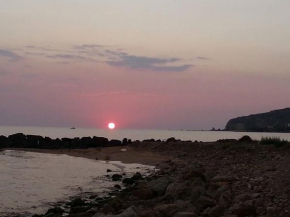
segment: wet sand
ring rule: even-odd
[[[57,154],[65,154],[70,156],[87,158],[90,159],[103,160],[116,161],[120,161],[124,163],[136,163],[150,165],[155,165],[160,163],[169,159],[169,157],[156,153],[139,148],[135,147],[121,146],[115,147],[104,147],[100,148],[78,149],[39,149],[21,148],[5,149],[8,150],[20,150],[30,152],[46,153]]]

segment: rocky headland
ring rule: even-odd
[[[264,113],[258,114],[254,114],[247,116],[240,117],[234,118],[228,121],[226,125],[225,130],[230,131],[237,131],[258,132],[290,132],[290,108],[286,108],[284,109],[276,110]]]
[[[215,142],[182,141],[170,138],[166,141],[155,140],[135,141],[125,140],[112,143],[102,138],[100,143],[93,143],[97,138],[69,140],[52,140],[39,137],[33,137],[35,142],[31,144],[27,141],[32,141],[30,136],[17,134],[9,137],[1,138],[0,143],[2,148],[39,148],[43,151],[47,148],[62,151],[76,148],[80,149],[95,148],[105,149],[109,146],[131,149],[140,152],[150,152],[157,156],[163,156],[167,159],[156,165],[159,170],[146,177],[139,173],[131,177],[126,177],[122,174],[113,174],[108,170],[108,178],[116,182],[115,189],[107,197],[75,198],[65,205],[65,210],[62,203],[41,215],[36,215],[33,217],[61,217],[65,215],[69,217],[173,217],[231,217],[262,216],[285,217],[290,216],[290,187],[289,183],[290,177],[290,145],[285,145],[278,148],[273,145],[262,145],[246,136],[238,140],[219,140]],[[21,143],[15,142],[20,138],[24,141]],[[84,147],[80,141],[86,141]],[[56,146],[63,142],[62,146]]]

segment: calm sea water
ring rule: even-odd
[[[106,130],[87,128],[78,128],[74,129],[64,128],[34,127],[0,127],[0,135],[8,136],[14,133],[20,133],[36,135],[47,136],[53,138],[60,138],[65,137],[69,138],[89,136],[101,136],[106,137],[110,139],[120,139],[127,138],[135,140],[154,139],[159,139],[164,140],[170,137],[174,137],[178,139],[184,140],[201,141],[208,142],[215,141],[219,139],[238,139],[245,135],[249,135],[251,138],[259,140],[263,137],[269,136],[273,137],[279,137],[286,140],[290,141],[290,133],[263,133],[241,132],[212,131],[185,131],[163,130],[117,130],[119,129],[111,130]]]
[[[108,181],[107,175],[107,169],[111,169],[113,173],[120,172],[124,172],[129,175],[138,171],[144,174],[154,167],[136,164],[124,164],[120,162],[105,162],[63,155],[38,153],[19,151],[7,151],[0,153],[0,217],[9,216],[15,213],[42,213],[46,211],[52,203],[59,201],[67,201],[69,197],[74,196],[88,192],[93,192],[102,194],[114,186],[115,182]]]

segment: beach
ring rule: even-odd
[[[263,216],[289,216],[290,200],[288,195],[290,191],[289,184],[290,177],[289,173],[290,169],[290,148],[286,146],[277,148],[272,145],[262,145],[246,137],[239,140],[220,140],[216,142],[190,142],[176,140],[172,138],[165,142],[153,141],[134,142],[125,146],[107,147],[94,149],[66,150],[26,150],[70,155],[80,157],[104,159],[109,156],[113,160],[119,160],[129,163],[150,163],[160,170],[146,177],[138,176],[129,178],[120,178],[123,182],[121,189],[112,193],[113,197],[105,198],[104,202],[91,205],[84,202],[80,204],[83,209],[75,209],[72,205],[69,217],[127,216],[156,217],[170,216],[174,217],[189,216],[230,217]],[[43,216],[62,216],[56,211]],[[114,175],[108,173],[109,177]]]

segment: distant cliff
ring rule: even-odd
[[[271,111],[266,113],[256,114],[251,115],[247,116],[239,117],[229,120],[226,126],[225,130],[230,131],[243,131],[264,132],[290,132],[290,108],[286,108],[284,109]]]

